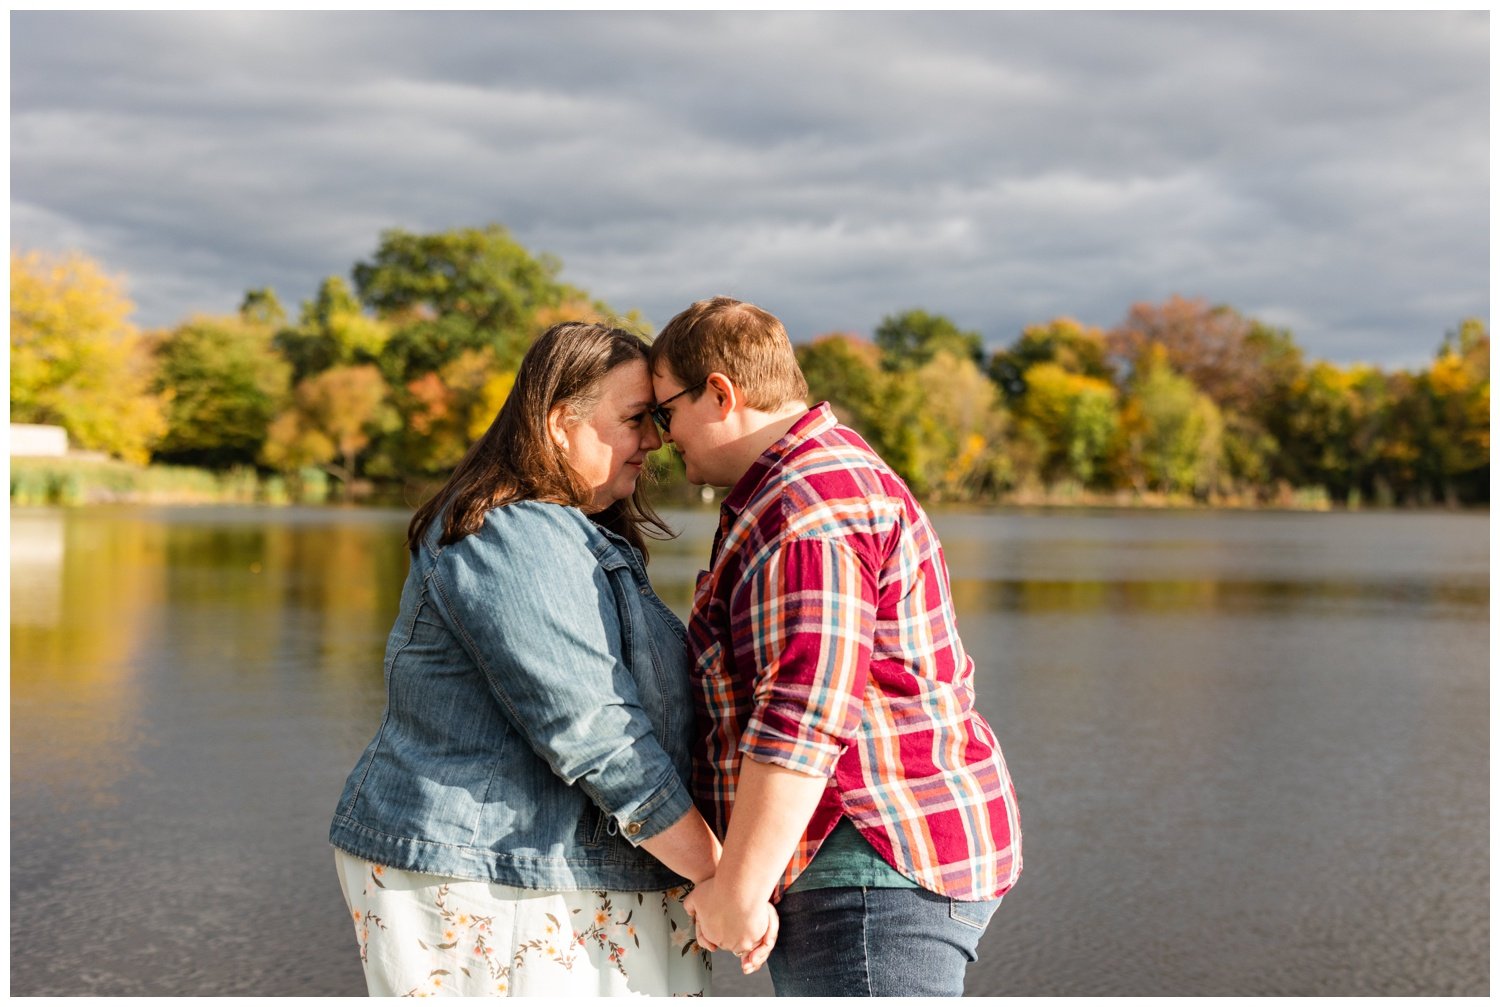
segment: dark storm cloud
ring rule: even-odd
[[[882,315],[914,305],[945,313],[1001,345],[1028,323],[1068,314],[1100,326],[1118,322],[1133,301],[1197,295],[1290,328],[1314,357],[1419,364],[1463,316],[1488,316],[1488,17],[1481,14],[150,14],[14,13],[12,21],[12,241],[23,248],[81,248],[128,276],[143,325],[169,325],[192,310],[231,311],[245,288],[269,283],[292,302],[374,250],[380,231],[503,223],[530,249],[558,254],[567,279],[622,309],[639,306],[658,325],[692,299],[721,291],[758,301],[782,315],[796,339],[835,329],[870,332]]]

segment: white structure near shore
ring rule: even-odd
[[[9,436],[11,457],[62,457],[68,455],[68,438],[64,428],[58,426],[12,423],[10,427]]]

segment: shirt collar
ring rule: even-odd
[[[762,453],[749,469],[737,482],[724,501],[723,508],[737,514],[745,507],[761,486],[768,474],[778,466],[784,457],[807,440],[834,427],[838,423],[828,402],[819,402],[800,417],[782,437]]]

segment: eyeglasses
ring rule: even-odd
[[[664,433],[669,432],[672,418],[671,411],[663,408],[668,404],[678,398],[705,386],[707,382],[707,377],[696,385],[679,392],[652,407],[650,411],[660,430]]]

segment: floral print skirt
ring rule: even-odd
[[[484,881],[420,874],[371,863],[334,849],[341,886],[352,916],[370,996],[702,996],[708,984],[709,954],[694,941],[694,928],[682,906],[687,887],[645,892],[528,890]]]

